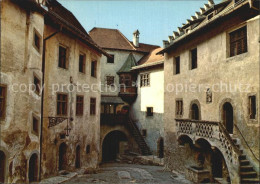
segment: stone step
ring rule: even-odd
[[[240,165],[243,166],[249,165],[249,161],[247,160],[240,160]]]
[[[241,180],[241,183],[247,183],[245,184],[250,183],[258,183],[259,184],[260,182],[260,180],[257,178],[245,178]]]
[[[246,156],[247,155],[243,154],[239,156],[239,159],[242,160],[246,160]]]
[[[253,171],[249,172],[240,172],[241,179],[242,178],[255,178],[257,175],[257,173]]]
[[[240,170],[241,172],[254,171],[253,167],[249,165],[245,166],[240,166]]]

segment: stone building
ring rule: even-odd
[[[113,57],[113,59],[108,59],[102,56],[101,61],[101,80],[102,84],[101,116],[101,146],[103,154],[100,154],[100,162],[103,155],[103,161],[111,159],[115,159],[118,153],[122,153],[126,150],[137,152],[144,154],[157,153],[157,141],[163,134],[162,114],[163,112],[163,83],[157,81],[163,81],[163,67],[162,57],[155,56],[155,51],[158,51],[159,46],[139,43],[139,32],[137,29],[133,34],[133,42],[130,42],[118,29],[93,28],[89,33],[95,42],[103,49]],[[142,96],[152,96],[157,94],[160,99],[158,103]],[[147,78],[141,80],[149,82],[140,88],[140,76],[145,76],[142,74],[146,74]],[[152,113],[147,116],[147,108]],[[151,79],[152,87],[148,84]],[[138,65],[144,65],[143,67]],[[147,132],[145,136],[145,131]],[[115,139],[116,141],[111,141]]]
[[[259,1],[238,0],[227,0],[217,4],[210,0],[205,6],[174,32],[169,42],[165,42],[168,46],[158,54],[164,54],[165,59],[164,68],[165,80],[164,113],[166,166],[181,172],[185,172],[187,177],[195,182],[212,182],[216,180],[220,182],[229,181],[233,183],[259,183],[259,94],[259,8]]]
[[[98,163],[99,141],[99,116],[100,92],[97,88],[100,81],[100,60],[101,54],[109,56],[95,44],[84,29],[73,15],[55,0],[50,1],[12,0],[3,0],[1,4],[1,70],[0,93],[0,116],[1,120],[0,127],[0,182],[17,183],[26,183],[37,181],[42,178],[57,174],[59,170],[70,170],[81,167],[96,167]],[[84,84],[90,87],[84,88]]]

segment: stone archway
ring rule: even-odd
[[[190,119],[195,120],[200,120],[201,118],[200,104],[198,100],[193,100],[190,105]]]
[[[5,171],[6,167],[6,156],[4,152],[0,150],[0,183],[4,183],[5,181],[5,177],[6,169]]]
[[[115,160],[118,154],[124,151],[124,144],[121,143],[128,142],[127,136],[122,131],[114,130],[116,131],[112,131],[106,135],[103,141],[102,148],[102,162],[106,162]]]
[[[232,103],[227,102],[223,104],[222,109],[222,121],[227,131],[231,134],[233,134],[233,130],[234,122],[233,114],[234,114],[232,105],[230,104]]]
[[[75,166],[76,168],[80,168],[81,167],[80,160],[80,147],[79,144],[76,148],[76,153]]]
[[[38,156],[35,152],[30,158],[29,163],[29,182],[37,182],[38,180]]]
[[[66,154],[67,150],[67,146],[66,143],[61,143],[59,147],[59,170],[63,170],[66,169],[67,161]]]

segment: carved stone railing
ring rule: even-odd
[[[231,164],[238,164],[238,160],[239,158],[240,152],[238,148],[235,144],[227,131],[221,122],[207,121],[198,120],[184,119],[175,119],[176,121],[176,127],[178,136],[185,135],[187,135],[194,141],[200,138],[204,138],[205,139],[213,146],[215,146],[222,150],[223,154]]]

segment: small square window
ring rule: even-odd
[[[95,115],[96,113],[96,98],[91,98],[90,101],[90,115]]]
[[[107,63],[114,63],[114,55],[111,55],[110,53],[111,58],[107,57]]]
[[[85,57],[86,58],[84,54],[80,54],[79,57],[79,72],[84,73],[85,73],[85,70],[86,62],[85,59],[86,61]]]
[[[67,55],[67,49],[65,47],[61,46],[59,46],[59,61],[58,66],[61,68],[67,69],[68,68]]]
[[[34,84],[35,90],[34,90],[36,94],[40,94],[41,84],[41,83],[40,79],[35,76],[34,77]]]
[[[149,116],[153,116],[153,107],[147,107],[147,110],[146,115]]]
[[[33,125],[32,126],[34,134],[35,132],[38,136],[39,130],[39,120],[35,117],[33,115]]]
[[[111,86],[114,85],[114,76],[106,76],[106,81],[107,85]]]
[[[97,77],[97,61],[92,61],[91,64],[91,76],[93,77]]]
[[[256,108],[257,110],[256,105],[257,107],[256,102],[256,96],[249,96],[249,118],[252,119],[256,119]]]
[[[191,65],[190,63],[191,70],[197,68],[197,48],[194,49],[193,48],[190,52],[191,56],[191,60],[190,58],[191,61]]]

